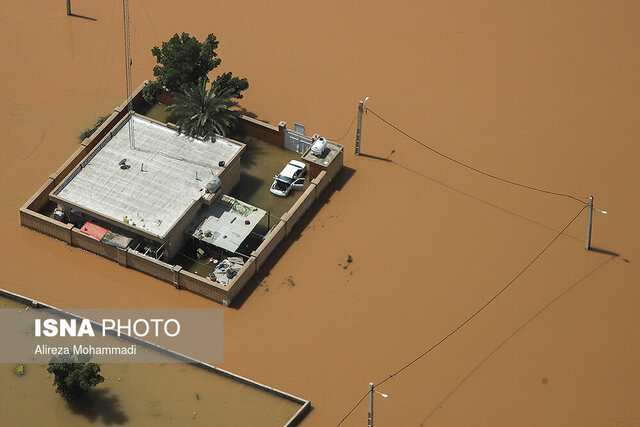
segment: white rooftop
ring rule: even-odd
[[[128,119],[113,131],[113,137],[104,141],[78,172],[70,177],[55,193],[62,200],[110,219],[159,237],[164,238],[178,220],[187,210],[194,200],[198,200],[204,193],[204,186],[224,168],[219,166],[220,161],[227,163],[242,149],[241,145],[220,137],[214,142],[205,142],[182,135],[162,125],[138,116],[133,116],[133,131],[135,148],[130,147]],[[119,164],[124,158],[129,168],[122,169]]]

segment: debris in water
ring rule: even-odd
[[[199,399],[199,394],[197,393],[195,393],[195,396],[198,401]]]

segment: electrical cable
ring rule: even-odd
[[[345,138],[349,133],[358,115],[356,112],[356,114],[352,120],[347,130],[344,135],[340,138],[339,139],[327,138],[329,140],[334,142],[338,142]]]
[[[380,120],[400,133],[423,147],[448,160],[471,170],[486,176],[506,183],[525,188],[547,194],[569,198],[577,201],[586,205],[588,203],[580,198],[564,193],[550,191],[523,184],[494,175],[464,163],[449,156],[425,144],[393,124],[375,112],[375,111],[367,107],[366,111],[370,112]]]
[[[573,223],[588,205],[584,205],[573,218],[528,264],[510,281],[503,288],[465,320],[435,344],[383,380],[374,384],[374,388],[378,387],[408,368],[439,346],[452,336],[472,320],[495,300],[515,282],[530,267],[540,258]],[[340,422],[338,426],[354,411],[364,398],[364,396]]]
[[[515,282],[520,276],[544,254],[547,250],[566,230],[578,217],[587,206],[585,204],[568,224],[546,245],[544,249],[540,252],[505,286],[481,307],[477,310],[469,317],[443,338],[427,350],[410,362],[380,382],[376,383],[374,387],[382,384],[406,369],[436,348],[468,323],[487,307]]]
[[[349,411],[337,425],[337,427],[339,427],[351,414],[362,402],[367,396],[369,393],[369,391],[367,391],[354,407]]]

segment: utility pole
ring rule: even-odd
[[[133,108],[131,96],[132,92],[131,62],[130,55],[130,28],[129,23],[130,19],[129,12],[129,5],[128,0],[123,0],[124,22],[125,61],[126,78],[128,109],[129,117],[128,122],[130,145],[130,149],[135,149],[135,143],[133,127]]]
[[[588,205],[588,216],[587,227],[585,243],[585,250],[589,250],[591,246],[591,239],[592,225],[593,203],[593,196],[590,196],[589,202]]]
[[[368,418],[367,427],[373,427],[373,410],[374,388],[374,384],[375,383],[371,382],[369,384],[370,388],[369,393],[369,407]],[[360,103],[360,108],[362,108],[362,100]]]
[[[71,0],[67,0],[66,2],[67,8],[67,14],[69,17],[72,13],[71,12]]]
[[[364,103],[369,99],[368,95],[363,101],[359,101],[358,109],[357,122],[357,126],[355,146],[355,155],[359,156],[360,154],[361,137],[362,117],[364,109]]]

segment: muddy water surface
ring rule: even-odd
[[[375,399],[377,425],[611,425],[640,423],[637,307],[640,300],[639,175],[640,54],[640,7],[637,2],[511,1],[478,2],[438,1],[189,2],[181,5],[165,1],[131,3],[133,78],[136,83],[152,77],[153,58],[148,50],[176,32],[186,31],[201,38],[213,31],[221,41],[222,68],[248,78],[251,86],[241,104],[268,122],[304,123],[308,131],[335,139],[343,135],[355,114],[357,101],[371,95],[367,106],[421,141],[477,168],[533,186],[582,197],[594,194],[597,206],[611,213],[594,215],[593,243],[600,251],[584,251],[585,211],[532,267],[473,321],[424,358],[378,388],[391,397]],[[335,425],[367,390],[368,381],[380,381],[441,339],[512,280],[583,207],[579,202],[497,182],[446,161],[399,134],[369,113],[364,118],[362,152],[393,161],[352,155],[353,128],[345,140],[347,173],[337,180],[324,204],[289,240],[277,263],[271,263],[239,307],[225,309],[225,368],[311,400],[314,406],[304,425]],[[18,226],[18,208],[77,147],[77,134],[122,101],[125,94],[121,2],[73,1],[74,11],[97,21],[67,17],[60,3],[39,1],[6,3],[0,33],[4,39],[0,110],[0,182],[4,183],[0,207],[0,286],[63,307],[202,307],[216,304]],[[49,405],[29,405],[31,415],[49,419],[55,411]],[[362,425],[366,418],[366,406],[359,406],[345,424]],[[163,377],[149,375],[143,378],[151,388],[163,383]]]

